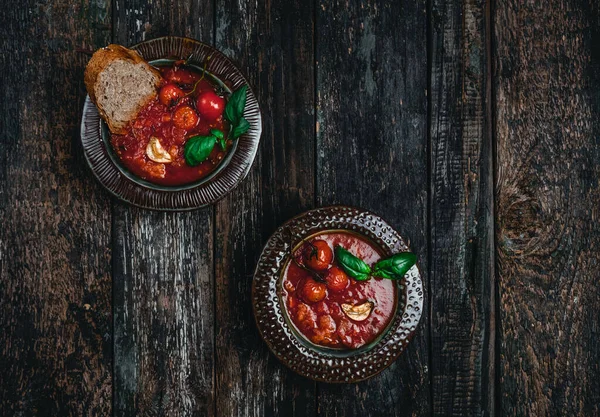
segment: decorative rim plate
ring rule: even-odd
[[[403,280],[398,283],[398,303],[395,316],[380,339],[366,348],[338,352],[315,345],[298,336],[294,326],[288,320],[282,304],[282,273],[292,251],[303,239],[316,233],[331,230],[345,230],[363,235],[377,245],[386,256],[409,249],[399,234],[386,222],[378,216],[365,210],[343,206],[333,206],[305,212],[283,224],[267,241],[256,267],[252,287],[252,298],[254,314],[261,336],[275,356],[294,371],[308,378],[329,383],[343,383],[356,382],[372,377],[387,368],[404,350],[414,334],[422,313],[424,292],[421,276],[416,265],[411,268]]]
[[[196,64],[206,64],[206,70],[234,90],[244,85],[248,86],[246,104],[243,115],[250,124],[249,130],[238,139],[234,147],[214,173],[196,183],[179,186],[169,187],[151,184],[134,176],[127,171],[112,154],[112,149],[105,139],[107,128],[99,115],[96,107],[87,95],[85,100],[81,125],[81,139],[86,159],[95,176],[106,189],[118,198],[135,206],[147,209],[166,211],[183,211],[196,209],[215,203],[236,187],[248,174],[258,149],[262,128],[261,115],[257,100],[245,78],[233,63],[223,54],[214,48],[196,40],[179,37],[162,37],[134,45],[131,49],[139,53],[147,62],[166,59],[187,59]]]

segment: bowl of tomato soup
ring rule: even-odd
[[[148,63],[160,71],[162,80],[157,89],[157,96],[141,110],[127,126],[124,134],[112,134],[99,116],[96,106],[86,96],[81,125],[81,138],[85,157],[95,176],[106,189],[121,200],[143,208],[166,211],[186,211],[209,205],[224,197],[245,178],[254,160],[260,140],[262,121],[257,100],[244,75],[224,54],[209,45],[192,39],[179,37],[161,37],[132,46]]]
[[[334,383],[355,382],[372,377],[386,368],[402,353],[416,330],[423,309],[423,284],[416,264],[403,264],[403,259],[415,258],[402,238],[387,222],[369,211],[345,206],[334,206],[308,211],[286,222],[270,237],[263,250],[254,275],[252,290],[254,313],[260,334],[272,352],[286,365],[301,375],[315,380]]]
[[[364,281],[353,280],[336,263],[333,254],[334,248],[340,246],[354,253],[369,264],[374,264],[382,258],[382,251],[364,236],[357,233],[340,230],[332,230],[319,233],[305,240],[292,252],[292,256],[283,271],[282,284],[282,295],[285,306],[284,312],[300,334],[310,342],[321,347],[337,349],[357,349],[373,342],[385,331],[396,311],[398,290],[395,281],[375,277]],[[342,307],[363,307],[354,314],[347,314]]]
[[[213,174],[228,163],[237,141],[229,136],[230,124],[223,114],[229,97],[232,93],[231,89],[217,77],[206,70],[184,60],[162,59],[148,62],[160,71],[163,79],[155,99],[142,109],[135,119],[127,127],[127,133],[122,135],[111,134],[105,124],[103,131],[103,138],[110,149],[113,160],[117,165],[131,180],[150,187],[162,186],[163,190],[190,188],[212,178]],[[206,159],[195,165],[190,165],[185,159],[185,147],[189,138],[210,135],[212,130],[223,133],[222,145],[216,141]],[[150,142],[157,144],[168,160],[155,156]]]

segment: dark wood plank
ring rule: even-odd
[[[110,415],[111,409],[111,365],[112,349],[111,328],[110,233],[110,200],[95,181],[85,162],[79,142],[79,126],[84,97],[83,72],[88,58],[75,50],[94,48],[106,42],[110,35],[110,2],[50,0],[42,3],[30,1],[4,5],[0,18],[0,67],[2,72],[0,116],[0,262],[0,416]]]
[[[490,94],[489,31],[488,6],[485,1],[434,0],[432,5],[431,88],[431,258],[430,273],[432,346],[431,359],[432,402],[434,415],[453,416],[471,416],[494,415],[494,269],[493,172]]]
[[[598,284],[598,266],[600,262],[600,227],[598,223],[600,200],[600,122],[598,118],[600,107],[600,11],[597,1],[550,0],[542,3],[501,0],[495,5],[495,74],[497,157],[497,216],[498,280],[500,300],[499,357],[499,390],[500,414],[510,416],[543,415],[591,416],[600,414],[600,345],[598,341],[600,288]]]
[[[189,213],[157,213],[136,209],[115,201],[114,206],[114,271],[115,381],[115,415],[159,415],[172,416],[213,415],[214,411],[214,285],[213,250],[213,209],[209,208]],[[211,43],[213,38],[213,26],[214,16],[212,3],[201,3],[191,0],[175,4],[167,1],[144,1],[126,2],[118,0],[115,18],[115,41],[127,45],[164,35],[190,36]]]
[[[337,203],[361,206],[382,216],[410,241],[411,249],[418,255],[420,268],[427,287],[428,256],[427,231],[428,164],[427,104],[426,5],[424,1],[403,1],[393,2],[376,0],[363,2],[321,1],[317,9],[316,43],[317,57],[317,199],[319,206]],[[429,318],[424,314],[416,335],[404,354],[387,370],[370,380],[354,385],[319,385],[319,414],[326,416],[426,415],[430,411],[429,346]],[[428,311],[427,300],[423,310]]]
[[[263,115],[263,133],[258,155],[248,178],[217,206],[216,229],[217,329],[216,350],[217,414],[224,416],[309,416],[315,413],[314,383],[295,374],[286,368],[271,354],[258,335],[251,306],[251,280],[261,249],[269,235],[285,220],[311,207],[314,195],[314,65],[312,27],[314,10],[312,2],[296,0],[276,3],[224,1],[218,2],[216,45],[239,64],[257,95]]]
[[[149,213],[123,207],[116,207],[114,253],[115,275],[115,415],[153,414],[182,416],[202,414],[211,416],[213,408],[213,307],[212,226],[210,211],[180,214]]]

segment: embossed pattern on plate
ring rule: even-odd
[[[165,211],[182,211],[196,209],[216,202],[238,185],[245,177],[250,169],[258,148],[262,127],[261,115],[257,100],[246,80],[241,73],[227,57],[213,47],[192,39],[177,37],[162,37],[138,44],[130,48],[141,54],[144,59],[148,61],[166,58],[187,59],[197,64],[206,62],[206,69],[235,90],[244,85],[248,85],[247,100],[243,115],[250,124],[249,130],[239,138],[232,157],[222,169],[208,181],[201,181],[195,186],[173,187],[169,190],[161,186],[143,185],[128,178],[109,156],[107,146],[102,137],[102,121],[95,106],[87,96],[85,101],[81,125],[81,138],[85,157],[94,174],[103,186],[115,196],[133,205],[144,208]]]
[[[421,277],[416,265],[412,268],[398,285],[398,308],[386,332],[377,342],[365,349],[349,350],[342,355],[306,342],[298,337],[285,316],[281,302],[281,275],[292,250],[306,237],[321,231],[332,230],[347,230],[363,235],[380,247],[386,256],[409,249],[399,234],[386,222],[375,214],[361,209],[342,206],[334,206],[308,211],[286,222],[270,237],[264,248],[257,265],[252,283],[252,299],[255,318],[261,335],[272,352],[286,365],[299,374],[318,381],[337,383],[357,382],[372,377],[386,368],[403,352],[415,331],[422,313],[424,292]]]

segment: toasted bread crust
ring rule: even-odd
[[[109,118],[103,108],[98,105],[96,98],[97,88],[96,84],[101,73],[109,64],[116,60],[126,60],[138,64],[142,64],[146,66],[148,71],[156,75],[156,88],[160,83],[161,77],[160,72],[148,64],[137,52],[116,44],[111,44],[103,48],[98,49],[93,55],[86,68],[84,74],[84,80],[86,88],[92,102],[97,106],[101,117],[108,125],[111,132],[119,134],[126,134],[125,126],[115,124],[115,122]],[[139,103],[138,111],[151,101],[157,95],[155,94],[146,98],[143,102]]]

